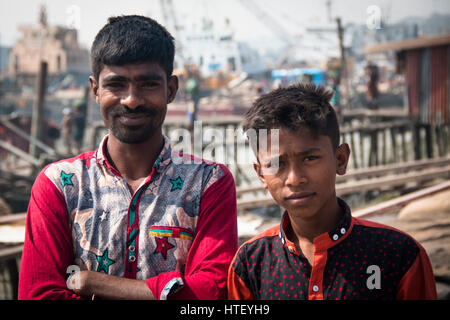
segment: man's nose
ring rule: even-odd
[[[137,89],[135,85],[130,85],[127,92],[126,92],[124,96],[121,100],[121,104],[126,106],[131,109],[135,109],[140,106],[144,104],[144,100],[141,95],[138,88]]]
[[[303,169],[296,165],[291,165],[287,174],[286,183],[287,186],[292,186],[294,187],[299,186],[307,182],[307,178]]]

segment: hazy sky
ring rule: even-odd
[[[17,30],[17,26],[21,24],[37,24],[40,4],[47,6],[48,21],[50,25],[77,25],[79,30],[79,40],[84,46],[89,47],[99,29],[105,24],[108,17],[113,15],[130,14],[140,14],[152,16],[164,25],[159,0],[131,0],[127,1],[107,0],[44,0],[40,1],[28,0],[0,0],[0,44],[10,46],[21,36]],[[235,32],[235,37],[240,40],[274,36],[274,32],[269,29],[245,7],[241,4],[241,0],[172,0],[179,22],[189,27],[199,23],[203,17],[214,18],[216,24],[221,25],[228,17]],[[450,0],[332,0],[332,17],[340,16],[344,24],[350,22],[365,24],[368,18],[367,8],[373,5],[379,6],[383,18],[390,22],[395,22],[406,17],[415,16],[427,16],[433,13],[450,14]],[[327,22],[326,0],[252,0],[274,18],[286,29],[290,30],[294,34],[306,25],[321,22]]]

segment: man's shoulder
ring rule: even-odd
[[[39,175],[39,177],[45,176],[53,182],[60,181],[63,175],[71,175],[71,176],[80,174],[84,168],[89,169],[91,165],[91,161],[94,157],[95,151],[89,151],[70,158],[66,158],[49,164],[42,169]]]
[[[203,190],[205,191],[216,182],[223,179],[227,180],[227,179],[234,182],[233,176],[227,167],[227,166],[221,163],[198,157],[190,154],[172,152],[172,165],[179,171],[185,172],[186,175],[197,174],[201,177],[204,186]]]

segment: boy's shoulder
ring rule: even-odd
[[[379,234],[383,232],[387,235],[393,236],[396,238],[401,238],[410,240],[418,244],[418,243],[412,236],[405,232],[389,225],[373,221],[354,217],[352,217],[352,222],[354,231],[367,233],[372,234],[376,233]]]
[[[412,249],[414,255],[424,248],[413,237],[405,232],[385,224],[359,218],[352,217],[352,229],[349,235],[353,235],[348,240],[353,241],[359,244],[363,242],[367,243],[371,246],[380,247],[384,250],[389,250],[391,247],[394,251],[401,248],[406,249]],[[280,232],[280,225],[278,224],[260,233],[248,240],[242,243],[238,251],[238,255],[252,255],[254,251],[263,251],[267,249],[273,250],[273,246],[283,245],[284,241],[283,236]]]
[[[278,242],[281,242],[280,233],[280,225],[276,225],[256,235],[241,244],[236,255],[242,258],[247,255],[251,256],[255,252],[261,252],[261,253],[267,249],[271,249],[274,244],[278,244]]]

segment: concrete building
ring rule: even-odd
[[[9,54],[9,61],[8,70],[10,75],[32,75],[37,73],[40,65],[40,61],[46,61],[48,64],[48,74],[71,73],[86,73],[90,72],[89,59],[89,51],[80,47],[78,43],[78,39],[77,30],[59,26],[48,26],[44,7],[42,7],[38,26],[20,26],[18,29],[22,35],[21,39],[16,42]]]

